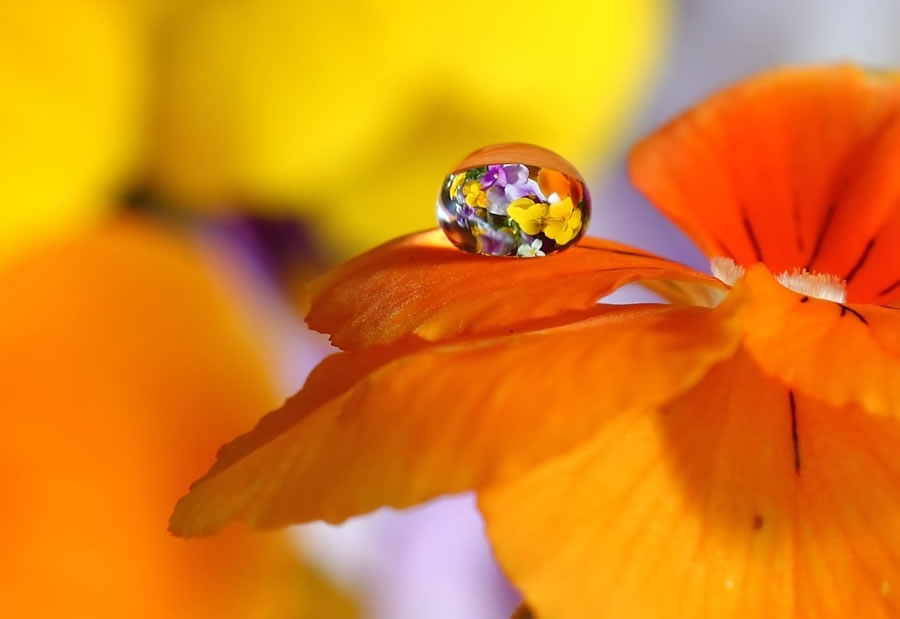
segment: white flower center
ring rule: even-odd
[[[712,274],[718,279],[729,286],[733,286],[738,280],[742,278],[745,272],[744,268],[736,263],[733,259],[725,257],[715,257],[711,259],[710,264]]]
[[[810,297],[842,303],[846,300],[846,282],[837,276],[820,273],[810,273],[804,268],[797,268],[775,275],[775,279],[782,285],[793,291]],[[733,286],[745,274],[745,269],[730,258],[716,257],[711,260],[711,271],[714,276],[729,286]]]

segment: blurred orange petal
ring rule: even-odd
[[[783,287],[762,266],[750,268],[741,285],[748,298],[743,314],[746,333],[745,345],[764,369],[791,387],[836,406],[856,404],[873,413],[897,415],[900,407],[900,308],[865,305],[844,304],[807,297]]]
[[[634,411],[611,417],[585,445],[509,484],[486,491],[480,501],[497,556],[538,617],[581,617],[586,609],[602,609],[607,617],[716,617],[768,619],[802,617],[892,617],[900,610],[893,588],[900,578],[900,529],[896,522],[900,468],[894,456],[900,430],[894,422],[870,417],[856,409],[837,409],[792,392],[760,371],[748,355],[743,353],[716,367],[693,390],[658,411]]]
[[[478,488],[513,476],[585,440],[614,413],[661,404],[694,384],[711,364],[734,353],[738,331],[730,305],[717,310],[660,306],[599,307],[578,321],[519,334],[416,348],[398,346],[334,355],[315,370],[303,390],[251,432],[223,449],[215,466],[176,507],[171,526],[179,536],[212,533],[234,518],[262,528],[318,519],[337,521],[386,505],[404,507],[442,494]],[[570,411],[593,411],[590,415],[570,415]]]
[[[830,273],[849,280],[850,299],[869,302],[898,279],[885,260],[873,260],[872,250],[895,259],[900,238],[900,225],[889,221],[900,195],[900,178],[892,171],[900,152],[900,79],[891,75],[874,75],[852,66],[823,68],[786,69],[767,73],[731,87],[690,111],[638,144],[631,157],[631,173],[636,186],[692,237],[709,256],[729,256],[746,265],[762,261],[775,273],[805,266],[812,271]]]
[[[278,401],[268,380],[269,368],[254,344],[254,328],[236,309],[202,261],[187,244],[150,225],[128,220],[104,227],[87,236],[49,249],[0,273],[0,408],[5,412],[0,420],[0,542],[5,560],[0,570],[1,614],[11,617],[253,617],[258,616],[351,617],[353,605],[298,563],[283,536],[250,536],[240,530],[190,546],[173,538],[164,529],[170,505],[223,439],[245,427],[255,412]]]
[[[599,298],[627,283],[640,280],[681,280],[721,289],[720,281],[676,263],[612,241],[584,238],[577,246],[561,254],[541,260],[506,259],[468,254],[455,249],[438,229],[401,238],[351,260],[328,273],[312,285],[312,304],[306,320],[312,329],[330,334],[333,344],[348,351],[410,339],[438,340],[459,335],[513,332],[529,322],[592,308]]]
[[[535,617],[531,610],[526,606],[528,605],[523,604],[516,609],[510,619],[535,619]]]

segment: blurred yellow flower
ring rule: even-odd
[[[320,233],[342,254],[352,253],[397,234],[432,224],[432,203],[441,178],[461,155],[487,143],[517,141],[537,142],[563,154],[584,170],[606,155],[631,112],[659,49],[666,4],[660,0],[614,1],[560,0],[550,10],[542,0],[518,1],[512,25],[474,0],[457,1],[451,14],[444,5],[407,0],[298,3],[287,0],[237,0],[230,2],[197,2],[182,10],[165,40],[158,122],[154,129],[153,179],[173,200],[194,205],[251,204],[310,214]],[[515,36],[553,40],[554,45],[509,46]],[[542,84],[554,84],[561,96],[547,97],[525,96]],[[457,28],[459,15],[481,22],[482,28]],[[414,208],[396,208],[399,194]],[[363,206],[378,217],[363,217]]]
[[[145,115],[147,70],[143,35],[124,4],[105,0],[55,0],[51,2],[5,2],[0,31],[0,127],[0,265],[34,245],[89,226],[103,214],[112,201],[105,199],[132,170],[137,156],[140,129]]]
[[[15,3],[6,9],[0,31],[0,83],[10,95],[0,101],[1,168],[0,263],[33,245],[95,224],[128,181],[149,180],[151,190],[178,204],[200,209],[251,208],[308,216],[322,239],[338,254],[353,253],[398,233],[430,224],[436,183],[460,155],[486,143],[521,140],[546,144],[586,168],[607,154],[647,76],[659,49],[666,2],[657,0],[631,2],[562,0],[551,13],[537,0],[523,0],[517,4],[515,30],[534,38],[565,32],[564,44],[510,50],[507,36],[483,37],[483,29],[456,29],[441,6],[409,1],[298,4],[287,0],[125,4],[107,0],[55,0],[51,3]],[[565,85],[565,96],[546,98],[522,96],[529,84],[551,82]],[[470,15],[490,28],[493,17],[475,0],[455,2],[455,14]],[[396,194],[424,207],[413,211],[394,208]],[[361,204],[380,214],[360,227]],[[454,87],[477,80],[478,88]],[[449,44],[434,44],[438,32]]]

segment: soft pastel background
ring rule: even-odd
[[[329,265],[390,237],[432,225],[434,198],[443,173],[467,152],[486,143],[521,139],[546,145],[572,160],[590,181],[595,201],[591,232],[629,242],[705,268],[699,253],[629,188],[622,164],[628,143],[711,90],[770,65],[848,59],[881,67],[900,65],[900,6],[892,0],[764,0],[521,1],[503,6],[466,0],[442,5],[420,2],[246,0],[52,0],[40,3],[6,3],[0,23],[0,488],[0,617],[229,617],[423,619],[506,618],[518,601],[491,559],[471,496],[453,497],[402,513],[384,510],[337,527],[315,524],[263,535],[237,526],[218,538],[189,542],[173,539],[164,531],[171,506],[213,459],[216,449],[296,390],[328,344],[302,327],[303,284]]]

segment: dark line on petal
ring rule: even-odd
[[[900,280],[897,281],[890,285],[882,291],[878,293],[878,296],[882,296],[888,294],[892,292],[900,286]]]
[[[629,271],[635,270],[635,267],[630,266],[628,267],[612,267],[596,269],[592,269],[590,272],[594,273],[601,272]],[[653,268],[658,269],[661,271],[665,268],[653,265],[649,265],[640,267],[640,268],[645,269],[649,269]]]
[[[722,257],[729,257],[735,260],[735,255],[720,239],[713,237],[713,239],[716,243],[716,244],[720,246],[722,250]]]
[[[885,309],[896,310],[900,311],[900,307],[896,306],[886,305],[880,305],[878,306]]]
[[[858,261],[844,279],[848,284],[861,268],[867,259],[877,239],[873,238],[868,243]]]
[[[794,218],[794,222],[798,252],[802,255],[804,251],[804,243],[802,233],[802,222],[801,213],[796,195],[796,191],[793,191],[792,201]]]
[[[598,247],[581,247],[585,249],[597,251],[602,251],[624,255],[659,260],[665,260],[659,256],[640,252]]]
[[[807,296],[803,296],[800,300],[801,303],[805,303],[809,301],[809,297]]]
[[[610,251],[617,254],[638,257],[648,258],[655,259],[659,259],[659,257],[644,253],[640,252],[628,251],[624,250],[612,249],[608,251]]]
[[[864,324],[868,326],[868,322],[866,318],[862,316],[859,312],[848,306],[839,303],[838,305],[841,307],[841,317],[845,316],[849,312],[857,318]]]
[[[789,392],[789,400],[791,416],[791,429],[793,448],[795,473],[799,475],[801,468],[801,459],[799,441],[797,422],[796,407],[795,398],[792,389]]]
[[[832,220],[838,203],[831,203],[827,211],[814,246],[813,252],[805,268],[809,271],[818,256],[828,229]]]
[[[762,262],[764,261],[760,247],[754,231],[750,222],[746,214],[743,215],[743,224],[753,247],[757,261]]]

